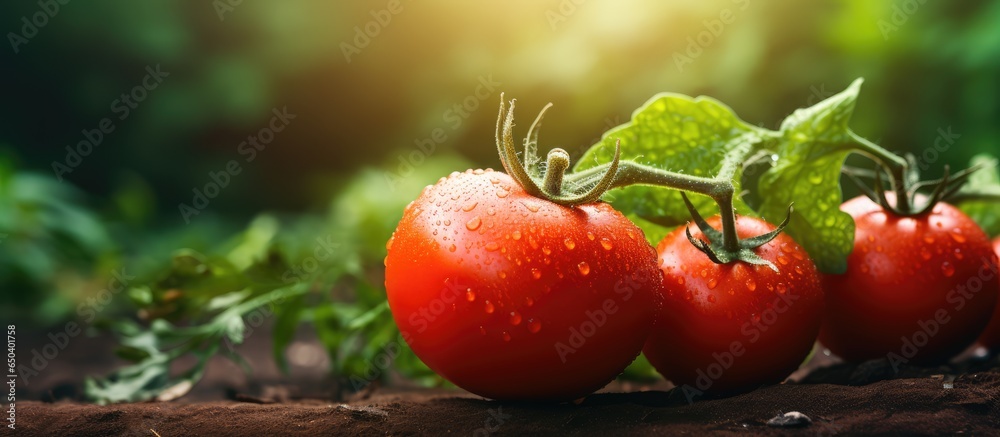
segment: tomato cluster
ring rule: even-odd
[[[898,362],[939,363],[962,351],[979,336],[982,344],[996,348],[1000,342],[1000,307],[996,303],[1000,282],[996,275],[1000,238],[994,245],[968,217],[944,202],[920,217],[898,217],[862,196],[841,206],[857,223],[855,246],[843,275],[820,275],[805,251],[784,233],[755,251],[778,269],[744,263],[717,264],[688,241],[683,227],[672,232],[653,251],[639,228],[605,202],[567,208],[529,195],[504,173],[478,170],[454,174],[427,188],[409,207],[387,246],[386,283],[390,308],[415,353],[438,374],[469,391],[494,399],[564,401],[582,397],[609,383],[643,350],[659,373],[693,393],[742,391],[781,381],[804,360],[816,340],[849,362],[884,357]],[[737,222],[741,239],[774,230],[774,226],[756,218],[740,217]],[[719,226],[718,216],[707,223]]]
[[[874,173],[876,189],[840,205],[841,215],[799,215],[799,226],[814,227],[812,236],[825,237],[823,229],[839,232],[833,240],[803,238],[805,248],[783,232],[792,215],[777,227],[759,218],[735,215],[735,160],[727,159],[714,179],[650,169],[632,161],[620,161],[620,143],[611,162],[567,177],[568,153],[558,149],[550,153],[543,179],[536,151],[538,116],[525,141],[524,166],[512,146],[513,102],[509,113],[501,103],[497,137],[504,173],[488,170],[457,172],[428,187],[409,205],[386,247],[386,291],[393,318],[415,354],[442,377],[471,392],[501,400],[569,401],[596,391],[620,374],[642,351],[659,373],[680,387],[689,400],[704,393],[727,394],[781,382],[807,358],[817,340],[833,354],[849,362],[886,358],[891,364],[939,364],[954,357],[977,341],[988,348],[1000,349],[1000,284],[997,253],[1000,249],[972,219],[943,200],[949,183],[962,182],[973,170],[942,178],[930,198],[915,194],[920,187],[905,160],[846,133],[883,162],[891,161],[893,193],[882,190],[882,173]],[[716,201],[720,214],[705,221],[685,195],[684,203],[697,228],[679,227],[651,248],[642,230],[609,204],[597,200],[609,189],[632,184],[658,185],[705,195]],[[830,271],[830,256],[817,241],[842,241],[836,251],[847,271],[821,274],[806,248]],[[803,119],[835,112],[817,110],[793,114],[788,130],[831,125]],[[736,139],[732,157],[747,156],[752,149],[742,136]],[[833,202],[819,204],[818,211],[836,210]],[[804,223],[804,217],[821,218],[824,224]],[[851,107],[854,101],[839,94],[842,104]],[[847,233],[854,223],[853,251]]]

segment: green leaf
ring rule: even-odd
[[[991,237],[997,236],[1000,232],[1000,202],[996,201],[1000,198],[1000,171],[997,167],[997,159],[987,154],[981,154],[972,158],[970,166],[981,166],[981,168],[971,175],[966,183],[958,193],[959,198],[969,196],[970,200],[958,202],[958,207],[977,223]],[[986,199],[976,198],[985,194],[993,199]]]
[[[739,119],[729,107],[714,99],[705,96],[695,98],[673,93],[662,93],[654,97],[633,113],[631,121],[607,131],[599,143],[590,148],[576,164],[575,171],[585,170],[612,161],[616,140],[621,139],[621,160],[632,160],[665,170],[704,177],[715,177],[726,154],[749,136],[759,133],[766,135],[766,131],[750,125]],[[691,220],[678,191],[655,187],[636,185],[613,190],[605,197],[621,212],[640,217],[649,222],[668,227],[678,226]],[[714,201],[706,196],[692,196],[691,201],[699,210],[707,215],[717,214],[718,210]],[[737,196],[733,204],[740,214],[757,215]],[[733,181],[738,194],[740,177],[738,172]]]
[[[761,217],[770,222],[778,222],[783,218],[789,204],[794,203],[795,207],[786,232],[805,248],[821,271],[829,273],[843,273],[846,269],[846,258],[853,248],[854,224],[851,216],[838,210],[842,200],[840,173],[853,141],[848,125],[862,81],[858,79],[844,91],[811,107],[797,110],[783,121],[776,149],[778,160],[761,178],[759,185],[762,199],[759,211]]]

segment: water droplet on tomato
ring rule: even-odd
[[[883,252],[884,249],[882,245],[877,245],[876,248],[876,252],[880,252],[879,253]]]
[[[392,236],[387,242],[385,247],[387,251],[392,249],[391,248],[394,240],[394,236]]]
[[[702,269],[699,273],[702,278],[706,278],[708,274],[708,273],[707,269]]]
[[[507,274],[503,271],[499,271],[498,273],[498,277],[501,279],[505,279],[507,276]]]
[[[542,274],[540,270],[537,268],[532,268],[531,270],[531,274],[534,279],[540,279]]]
[[[511,337],[509,333],[505,331],[503,331],[502,334],[503,341],[508,342],[511,340]]]
[[[869,271],[870,270],[867,264],[861,264],[860,269],[861,272],[867,274]]]
[[[787,290],[787,286],[783,283],[778,283],[776,286],[779,294],[785,294]]]
[[[717,285],[717,280],[716,278],[712,278],[708,280],[707,285],[709,289],[714,289]]]
[[[477,216],[468,221],[466,224],[466,228],[470,231],[473,231],[478,230],[482,223],[481,217]]]
[[[525,300],[525,305],[528,307],[532,307],[534,304],[534,299],[533,299],[530,297],[526,297]]]
[[[482,326],[479,327],[481,335],[486,335],[486,329]]]
[[[684,285],[685,281],[683,277],[678,277],[676,281],[678,285]]]
[[[783,255],[779,255],[777,258],[780,264],[785,265],[786,265],[790,262],[789,261],[787,257]]]
[[[955,273],[955,267],[949,262],[945,261],[942,265],[941,267],[943,274],[947,277],[952,277]]]
[[[448,250],[451,252],[455,252],[457,250],[457,246],[455,244],[451,244]]]
[[[510,312],[509,317],[509,321],[512,325],[516,326],[520,324],[522,320],[522,316],[518,313],[515,310],[514,312]]]
[[[600,242],[601,246],[606,250],[611,250],[613,246],[611,242],[611,241],[606,238],[602,238]]]
[[[567,237],[564,241],[564,244],[567,249],[572,250],[576,247],[575,243],[572,239]]]
[[[869,235],[867,238],[869,242],[873,242],[875,241],[875,237],[873,235]]]
[[[466,298],[468,302],[474,302],[476,298],[475,292],[470,288],[466,290]]]
[[[578,265],[579,272],[583,275],[586,276],[590,273],[590,267],[587,262],[580,262]]]
[[[967,240],[965,236],[963,235],[961,229],[957,228],[955,228],[949,234],[953,240],[959,243],[965,243]]]
[[[746,282],[747,289],[750,291],[755,291],[757,286],[755,282],[752,278],[748,278]]]
[[[469,212],[476,208],[478,204],[479,203],[475,201],[472,201],[467,203],[462,207],[462,211]]]
[[[487,314],[492,314],[495,310],[495,306],[488,300],[487,299],[484,303],[484,309]]]
[[[595,240],[596,236],[591,232],[587,232],[587,238],[592,241]]]
[[[716,298],[714,295],[710,294],[707,297],[707,301],[710,303],[714,303],[716,302]]]
[[[496,193],[497,197],[501,198],[505,198],[509,195],[509,191],[508,191],[504,189],[500,190],[497,190]]]
[[[494,242],[490,242],[485,245],[485,249],[488,251],[495,251],[499,249],[500,247],[498,243]]]
[[[793,250],[793,248],[787,243],[782,243],[780,247],[783,252],[787,253],[791,253]]]
[[[964,254],[962,253],[960,248],[956,248],[954,251],[954,255],[956,259],[961,260],[964,258]]]
[[[633,232],[634,231],[628,230],[626,232],[629,238],[633,240],[635,240],[635,236]]]
[[[511,237],[512,239],[516,241],[520,240],[520,239],[522,235],[520,231],[515,230],[515,231],[512,232]]]
[[[923,238],[926,243],[929,244],[933,244],[935,240],[933,237],[928,235]]]
[[[804,274],[804,271],[801,266],[795,266],[794,269],[795,272],[800,275]]]
[[[551,253],[551,249],[549,247],[545,246],[543,246],[542,249],[543,254],[548,255],[552,254]]]
[[[528,326],[529,332],[534,333],[536,333],[540,331],[541,327],[541,323],[538,321],[533,319],[529,319],[528,322]]]

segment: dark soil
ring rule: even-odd
[[[1000,429],[1000,366],[995,362],[937,368],[903,368],[898,374],[884,361],[873,361],[860,366],[836,366],[815,371],[805,381],[819,380],[827,383],[786,383],[727,398],[688,403],[681,390],[594,394],[579,404],[540,405],[493,402],[460,391],[428,390],[377,392],[367,399],[347,402],[300,400],[274,404],[272,399],[242,395],[238,401],[150,403],[98,406],[68,401],[45,403],[36,401],[19,403],[18,435],[145,435],[149,436],[212,435],[309,435],[332,434],[427,435],[620,434],[768,434],[845,435],[866,434],[944,434],[995,435]],[[777,414],[798,410],[811,419],[811,424],[798,428],[773,428],[766,423]],[[870,381],[892,375],[907,376],[900,379]],[[968,373],[935,373],[968,369]]]
[[[60,436],[123,435],[150,436],[230,435],[237,436],[276,435],[484,435],[594,434],[598,435],[703,434],[830,435],[840,434],[997,435],[1000,429],[1000,359],[967,358],[938,368],[903,366],[895,369],[883,359],[855,365],[838,364],[819,353],[786,383],[727,398],[697,400],[690,404],[682,391],[662,381],[649,386],[616,383],[577,404],[546,405],[493,402],[460,390],[406,388],[399,385],[341,398],[334,384],[324,378],[325,361],[308,362],[285,377],[276,371],[269,356],[269,338],[253,337],[240,349],[254,364],[255,374],[248,377],[229,361],[212,361],[204,380],[187,396],[170,403],[142,403],[99,406],[80,402],[79,383],[83,375],[105,371],[115,363],[97,357],[109,357],[112,343],[92,339],[76,343],[28,386],[19,387],[16,435]],[[795,428],[771,427],[767,422],[776,416],[791,411],[802,412],[812,421]]]

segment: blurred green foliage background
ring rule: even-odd
[[[942,130],[960,135],[940,156],[928,160],[927,176],[939,175],[944,164],[962,168],[976,152],[1000,153],[1000,1],[848,0],[793,1],[727,0],[700,1],[516,0],[502,2],[414,1],[128,1],[98,0],[67,2],[6,2],[0,9],[0,26],[8,46],[0,47],[0,297],[0,317],[40,328],[72,318],[79,302],[103,289],[116,268],[124,267],[152,292],[114,300],[104,317],[131,317],[166,296],[162,270],[179,248],[220,254],[242,269],[274,252],[290,267],[307,258],[315,237],[332,234],[352,254],[355,276],[378,285],[385,242],[409,199],[442,175],[470,167],[499,167],[492,140],[500,91],[519,100],[521,129],[547,101],[555,103],[542,134],[543,147],[564,147],[576,158],[607,129],[628,120],[631,112],[658,91],[709,95],[727,103],[748,122],[774,128],[785,115],[844,89],[855,77],[866,77],[853,128],[894,151],[922,154],[934,145]],[[185,219],[181,210],[233,159],[242,167],[199,213]],[[67,163],[67,148],[83,140],[106,117],[115,125],[78,165],[61,174],[52,163]],[[240,143],[268,126],[276,108],[296,117],[249,161]],[[156,66],[169,74],[121,119],[121,94],[131,93]]]

